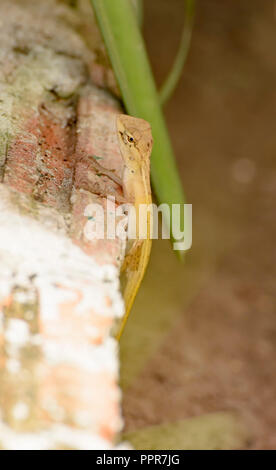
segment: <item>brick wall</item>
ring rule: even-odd
[[[0,55],[0,304],[0,449],[112,449],[122,425],[118,379],[118,345],[110,334],[114,321],[123,315],[124,308],[120,292],[119,273],[125,247],[120,240],[86,240],[84,228],[87,221],[84,209],[92,202],[97,202],[105,208],[105,193],[120,194],[121,188],[104,176],[95,173],[88,155],[99,155],[102,165],[120,174],[122,164],[115,132],[115,115],[122,110],[113,94],[117,92],[111,70],[98,60],[102,47],[88,4],[81,0],[79,11],[57,1],[3,1],[0,5],[0,36],[2,45]]]

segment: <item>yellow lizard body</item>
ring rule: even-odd
[[[126,115],[118,115],[116,123],[118,140],[123,163],[122,178],[121,180],[111,171],[104,168],[92,158],[91,162],[94,166],[95,170],[107,176],[122,186],[124,202],[130,203],[134,206],[136,215],[136,238],[125,258],[124,269],[126,272],[126,283],[124,291],[125,314],[118,330],[117,339],[119,340],[126,323],[135,298],[145,273],[146,268],[149,260],[151,249],[151,205],[152,203],[150,181],[150,158],[152,147],[152,137],[150,124],[142,119],[136,118]],[[148,208],[146,220],[139,220],[139,208],[141,204],[148,206]],[[146,234],[146,239],[139,239],[139,230]],[[142,222],[146,223],[146,227],[141,226]],[[122,202],[120,197],[119,202]]]
[[[152,139],[151,128],[148,122],[140,119],[125,115],[118,115],[117,120],[117,132],[120,149],[124,165],[122,177],[122,186],[125,199],[135,207],[136,215],[136,238],[126,258],[126,272],[127,280],[124,292],[125,310],[125,314],[116,337],[119,341],[124,328],[138,290],[143,279],[150,255],[152,242],[150,237],[151,231],[151,205],[152,203],[150,181],[150,158],[152,147]],[[146,219],[146,227],[142,227],[148,238],[139,240],[139,231],[143,222],[139,220],[139,209],[141,203],[149,206]]]

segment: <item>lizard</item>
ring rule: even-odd
[[[126,271],[126,283],[123,295],[125,304],[125,313],[120,325],[116,336],[119,341],[128,318],[137,293],[144,276],[150,255],[152,242],[151,239],[151,205],[152,203],[150,181],[150,157],[153,143],[150,124],[145,120],[122,114],[116,116],[116,122],[117,136],[120,150],[123,161],[123,167],[121,179],[111,171],[106,169],[93,159],[92,163],[97,171],[99,171],[121,185],[123,192],[123,196],[126,202],[134,205],[136,216],[136,237],[129,251],[126,255],[122,270]],[[139,239],[139,231],[140,227],[139,214],[140,203],[148,206],[149,210],[147,211],[146,226],[142,232],[147,234],[145,239]]]

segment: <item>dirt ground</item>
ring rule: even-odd
[[[166,241],[155,242],[150,266],[122,341],[122,382],[124,389],[124,412],[127,432],[151,425],[171,422],[212,412],[236,411],[252,433],[247,448],[276,449],[276,374],[276,300],[275,291],[276,257],[275,243],[276,149],[275,126],[276,102],[276,8],[274,0],[246,0],[198,0],[196,21],[191,51],[180,84],[165,110],[188,201],[193,204],[193,245],[184,265],[180,265]],[[177,46],[183,20],[183,0],[145,0],[145,34],[155,74],[160,84],[168,71]]]

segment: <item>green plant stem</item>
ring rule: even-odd
[[[143,0],[131,0],[134,6],[138,23],[140,27],[141,28],[143,24]]]
[[[138,23],[133,12],[133,8],[129,0],[91,0],[109,55],[116,77],[120,87],[125,107],[128,113],[134,116],[142,118],[151,123],[154,143],[151,159],[151,176],[153,187],[159,203],[167,203],[172,210],[172,204],[184,204],[184,196],[180,179],[177,169],[170,139],[161,108],[159,96],[157,92],[143,40]],[[168,219],[166,224],[171,224]]]
[[[181,38],[179,49],[170,73],[166,79],[160,90],[160,101],[163,106],[168,100],[169,100],[173,93],[176,87],[179,80],[185,63],[187,58],[190,47],[195,13],[195,0],[186,0],[185,7],[185,22]]]

